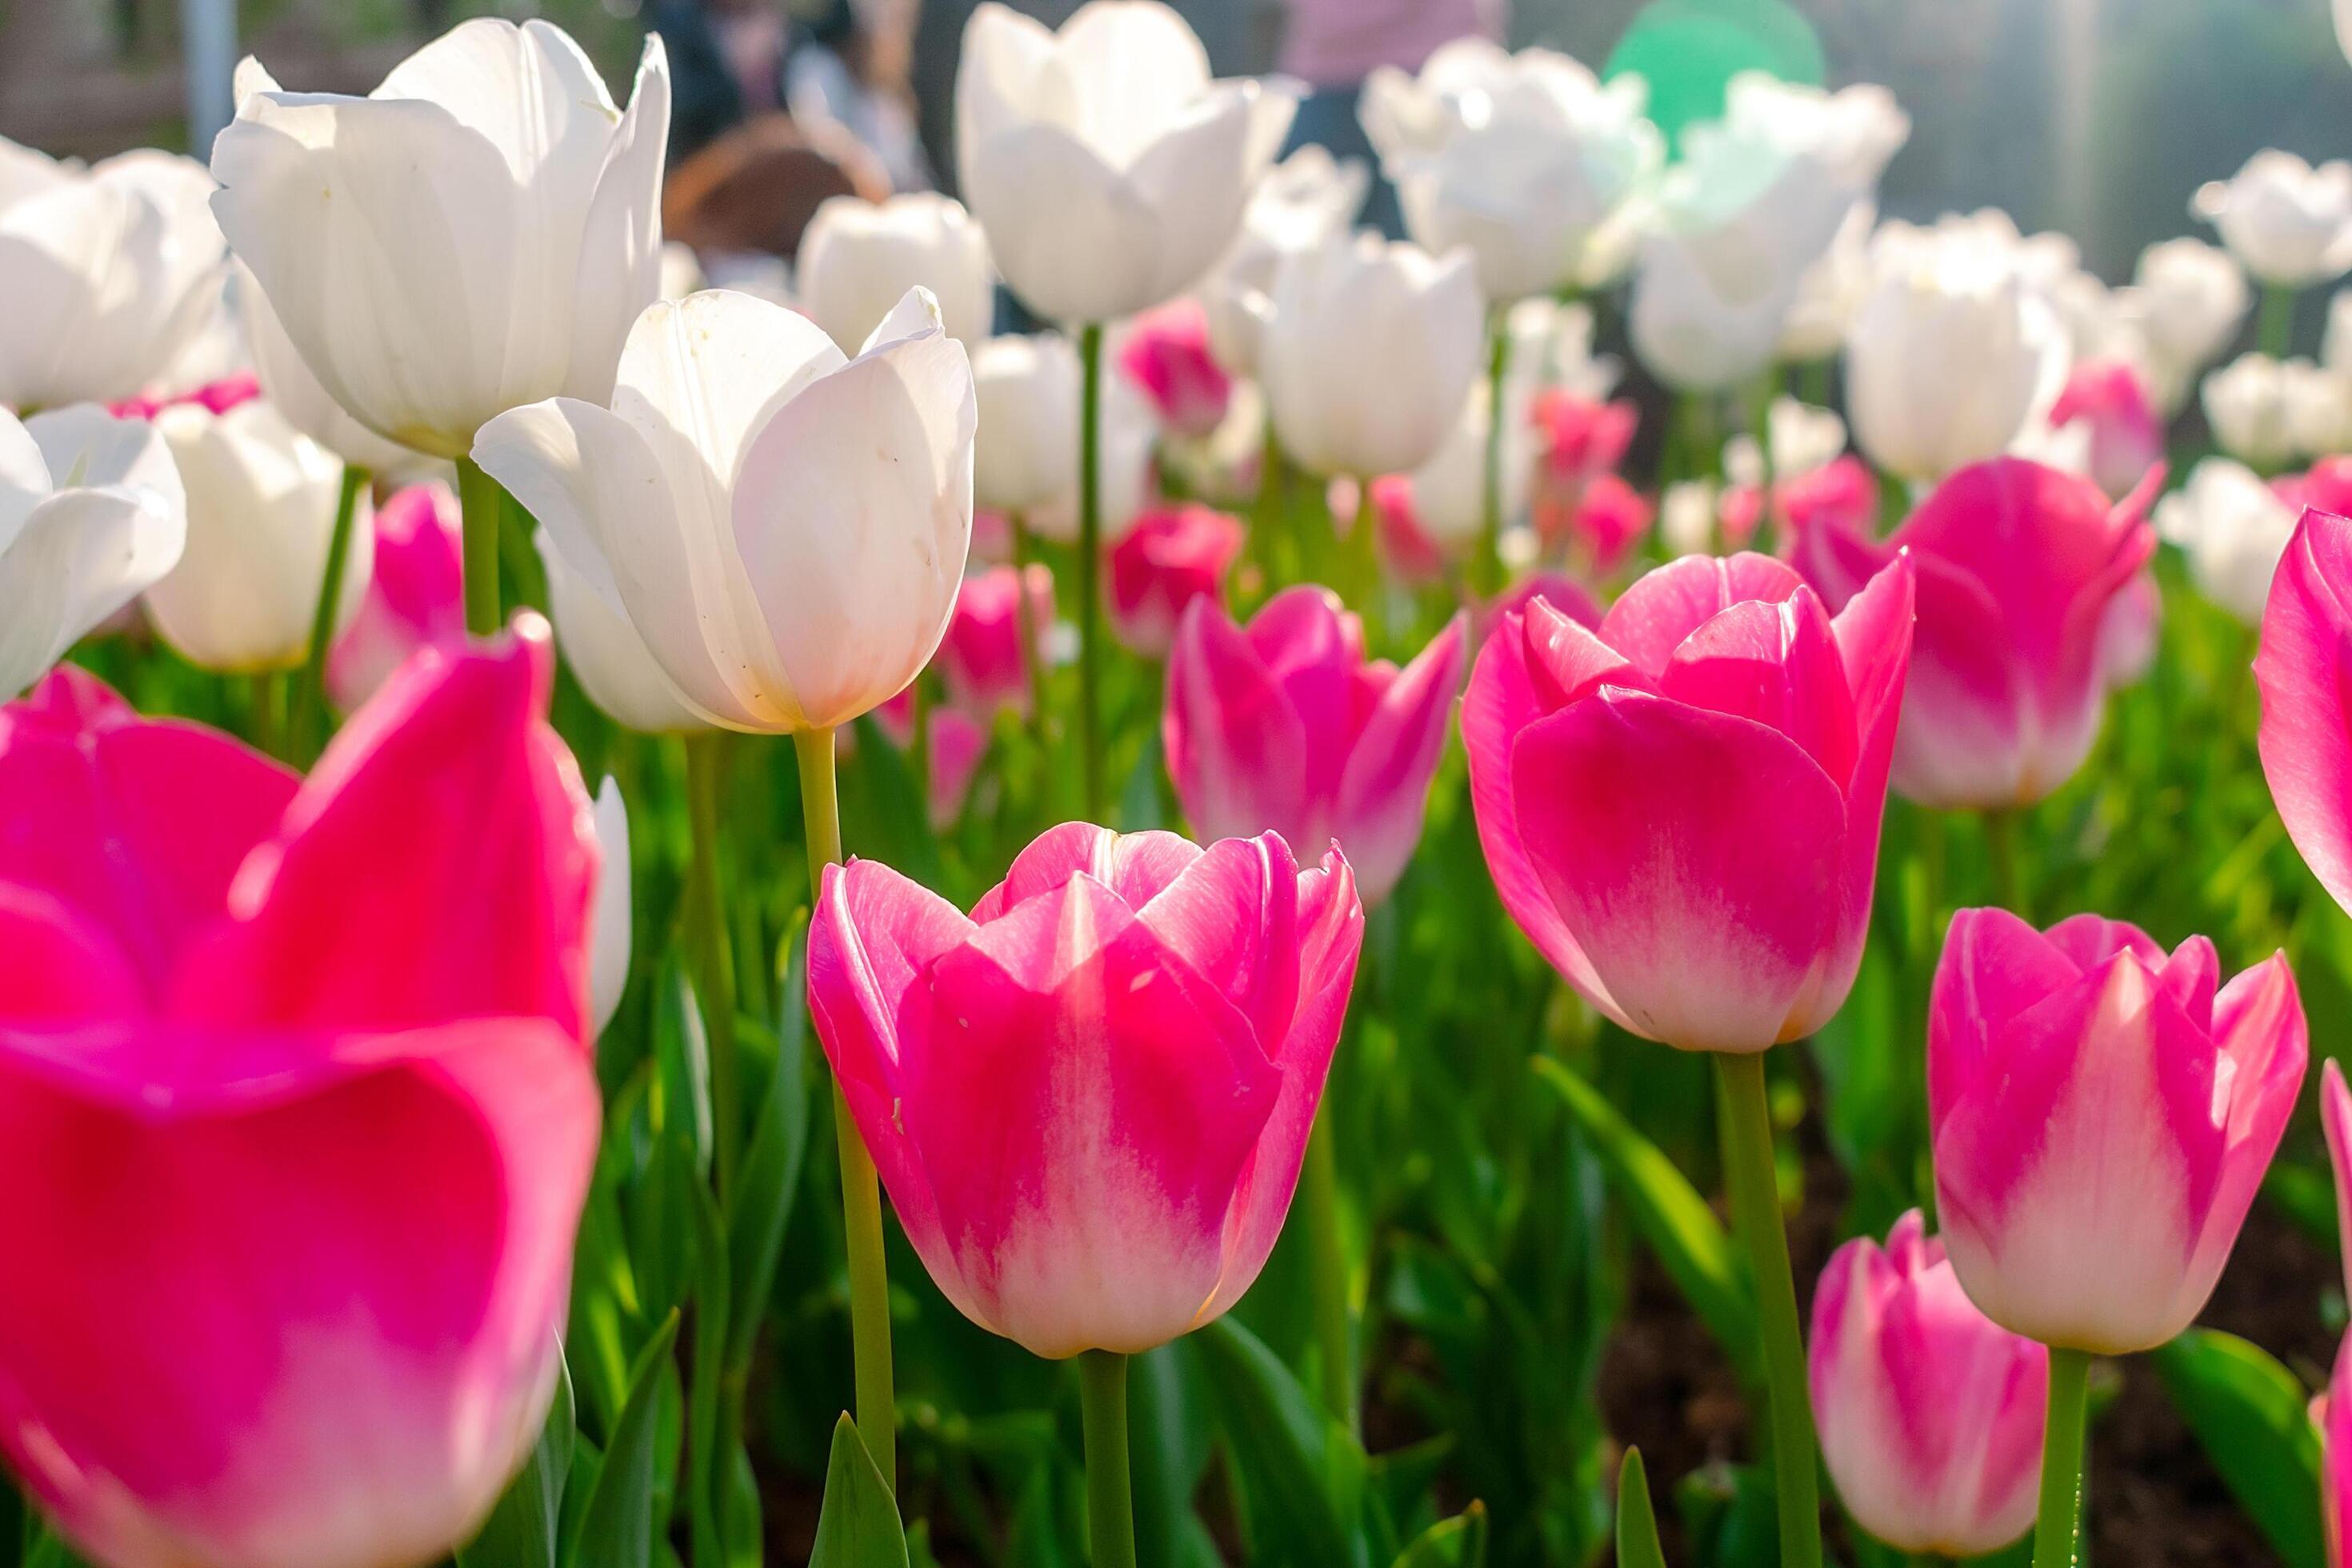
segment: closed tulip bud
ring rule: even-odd
[[[484,427],[474,458],[535,515],[566,564],[633,627],[688,710],[712,724],[760,733],[834,728],[870,710],[910,682],[939,645],[963,572],[972,518],[973,384],[963,348],[942,331],[934,302],[916,289],[877,328],[863,354],[849,360],[806,318],[749,296],[716,290],[649,306],[630,334],[611,409],[563,397],[514,410]]]
[[[1196,598],[1222,605],[1225,575],[1242,552],[1245,535],[1241,521],[1230,514],[1194,503],[1160,508],[1146,514],[1109,554],[1107,586],[1111,626],[1124,647],[1149,658],[1167,658],[1187,609]]]
[[[2149,246],[2136,262],[2133,287],[2152,357],[2168,376],[2184,385],[2221,354],[2236,335],[2251,301],[2245,273],[2229,252],[2198,239],[2180,237]]]
[[[991,731],[980,721],[961,710],[943,707],[931,710],[928,716],[929,774],[928,795],[929,817],[935,832],[944,834],[953,829],[961,816],[988,750]]]
[[[1268,171],[1249,201],[1238,236],[1199,289],[1211,350],[1217,363],[1233,375],[1254,375],[1274,282],[1284,258],[1349,232],[1363,205],[1370,183],[1370,168],[1360,160],[1337,160],[1320,144],[1306,142]]]
[[[2324,1063],[2321,1101],[2323,1131],[2329,1157],[2336,1202],[2339,1249],[2348,1291],[2352,1289],[2352,1089],[2347,1087],[2341,1063],[2332,1058]]]
[[[1870,241],[1878,218],[1875,201],[1856,201],[1825,249],[1801,274],[1783,321],[1777,356],[1789,363],[1811,363],[1830,358],[1840,351],[1872,287]]]
[[[626,614],[612,605],[563,556],[543,528],[534,531],[534,544],[545,573],[554,637],[564,665],[594,707],[624,728],[647,734],[688,733],[709,728],[667,678]]]
[[[1898,554],[1907,552],[1918,571],[1917,628],[1894,764],[1894,788],[1917,804],[1942,809],[1990,809],[2035,804],[2066,782],[2088,756],[2119,668],[2110,639],[2119,616],[2135,614],[2135,588],[2158,542],[2141,514],[2151,485],[2116,506],[2088,479],[2021,458],[2001,458],[1953,474],[1888,540],[1875,543],[1862,528],[1800,523],[1793,559],[1828,602],[1842,605]]]
[[[2250,626],[2260,624],[2276,566],[2294,531],[2299,513],[2251,469],[2227,458],[2209,458],[2199,462],[2183,488],[2161,499],[2153,519],[2160,536],[2183,551],[2198,591]]]
[[[145,421],[118,419],[94,405],[79,405],[23,420],[0,408],[0,700],[13,697],[48,670],[79,639],[120,612],[173,567],[182,555],[187,530],[187,503],[179,473],[161,436]]]
[[[1930,1123],[1942,1237],[1961,1285],[1995,1323],[2053,1346],[2112,1355],[2149,1349],[2186,1329],[2210,1296],[2274,1152],[2304,1078],[2307,1050],[2304,1015],[2284,955],[2274,956],[2221,987],[2213,943],[2192,936],[2168,955],[2137,927],[2081,914],[2040,933],[2005,910],[1961,910],[1948,929],[1931,997],[1927,1054]]]
[[[2131,364],[2119,359],[2081,363],[2074,369],[2050,415],[2051,426],[2061,431],[2078,426],[2086,437],[2088,473],[2108,496],[2119,499],[2135,489],[2164,456],[2164,430],[2143,377]]]
[[[973,482],[976,502],[990,510],[1019,514],[1032,531],[1062,543],[1077,538],[1081,377],[1076,353],[1066,337],[1048,334],[996,337],[977,347],[971,358],[978,416]],[[1132,525],[1147,500],[1154,433],[1150,413],[1140,391],[1118,377],[1106,378],[1098,417],[1101,435],[1101,531],[1106,543],[1115,542]]]
[[[354,533],[353,554],[368,550],[373,564],[364,598],[352,620],[332,645],[326,670],[327,689],[336,705],[347,711],[356,709],[421,647],[459,645],[465,637],[461,527],[457,500],[445,485],[435,482],[412,486],[395,493],[375,510],[371,550],[365,534]]]
[[[616,1012],[627,983],[632,950],[630,830],[626,805],[614,778],[605,777],[593,802],[593,822],[599,859],[591,919],[588,1027],[592,1037],[601,1036]]]
[[[1232,396],[1232,382],[1210,351],[1205,313],[1197,300],[1181,298],[1135,318],[1124,330],[1118,355],[1118,369],[1149,400],[1161,425],[1175,436],[1192,438],[1207,437],[1223,422]]]
[[[2214,225],[2229,251],[2257,279],[2276,288],[2299,289],[2330,281],[2352,267],[2352,163],[2338,159],[2315,167],[2298,154],[2268,148],[2253,154],[2232,179],[2204,184],[2196,193],[2190,207],[2195,216]]]
[[[1987,1320],[1962,1290],[1940,1239],[1927,1238],[1922,1215],[1916,1208],[1898,1220],[1884,1249],[1867,1237],[1848,1241],[1832,1257],[1814,1296],[1809,1352],[1811,1393],[1825,1464],[1848,1512],[1874,1537],[1906,1552],[1955,1559],[1991,1552],[2020,1538],[2035,1520],[2048,1371],[2048,1350]]]
[[[1467,658],[1465,622],[1459,616],[1406,667],[1366,658],[1361,624],[1328,590],[1302,584],[1276,595],[1245,626],[1237,626],[1216,602],[1203,597],[1188,609],[1171,657],[1162,733],[1169,770],[1187,817],[1199,832],[1211,837],[1271,830],[1289,842],[1318,848],[1335,840],[1348,857],[1368,905],[1382,901],[1399,880],[1420,838],[1430,784],[1444,751],[1448,719]]]
[[[1627,327],[1635,353],[1654,376],[1671,388],[1688,393],[1721,393],[1753,378],[1774,360],[1784,321],[1794,296],[1795,278],[1776,279],[1743,256],[1737,266],[1726,266],[1704,248],[1704,241],[1662,233],[1643,244],[1634,279]]]
[[[1590,629],[1540,598],[1500,625],[1479,654],[1461,720],[1481,843],[1504,905],[1546,958],[1603,1014],[1634,1033],[1685,1049],[1752,1052],[1814,1032],[1838,1010],[1853,981],[1866,933],[1883,803],[1911,643],[1913,568],[1897,559],[1834,617],[1790,568],[1759,555],[1681,560],[1644,575]]]
[[[303,662],[315,615],[339,506],[342,467],[330,453],[296,431],[268,403],[256,400],[218,416],[194,404],[168,407],[157,420],[186,487],[187,543],[179,562],[144,595],[148,612],[164,638],[183,656],[204,668],[232,672],[289,669]],[[352,524],[359,547],[349,550],[333,625],[337,635],[351,624],[367,595],[373,566],[368,509],[362,497]]]
[[[1482,305],[1465,252],[1438,259],[1411,245],[1387,243],[1367,233],[1287,258],[1277,278],[1260,364],[1274,428],[1286,455],[1313,472],[1366,478],[1416,468],[1434,456],[1461,413],[1483,360]]]
[[[2309,459],[2352,452],[2352,374],[2297,357],[2284,363],[2285,415],[2289,438],[2294,455]]]
[[[146,149],[107,159],[85,170],[0,138],[0,405],[25,410],[134,397],[162,380],[204,330],[219,304],[226,252],[221,232],[205,206],[214,184],[200,163]]]
[[[2290,377],[2285,363],[2265,354],[2251,352],[2203,378],[2200,399],[2217,442],[2227,453],[2257,468],[2273,471],[2294,458],[2296,445],[2290,412]]]
[[[1531,405],[1530,419],[1539,428],[1546,477],[1573,485],[1619,468],[1639,427],[1640,406],[1630,398],[1609,401],[1568,387],[1554,387],[1539,393]]]
[[[1362,917],[1348,863],[1336,852],[1303,872],[1278,837],[1222,841],[1203,850],[1170,833],[1119,836],[1086,824],[1064,824],[1034,841],[967,916],[877,861],[828,868],[809,937],[809,997],[819,1037],[909,1241],[945,1295],[973,1321],[1050,1359],[1094,1349],[1135,1352],[1163,1343],[1223,1315],[1256,1278],[1284,1221],[1342,1019],[1361,941]]]
[[[1026,715],[1030,709],[1030,662],[1039,649],[1023,647],[1024,614],[1027,632],[1041,647],[1053,625],[1055,609],[1053,575],[1046,566],[1033,563],[1024,569],[1006,565],[968,574],[959,587],[955,607],[935,661],[946,684],[950,700],[970,715],[986,721],[1000,710]]]
[[[577,44],[550,23],[481,18],[466,22],[402,62],[368,98],[286,92],[250,58],[237,70],[238,116],[214,144],[215,214],[305,364],[336,403],[376,435],[439,458],[467,456],[479,426],[503,411],[559,395],[604,405],[630,325],[656,294],[660,257],[658,192],[669,119],[668,71],[659,37],[649,36],[631,102],[624,112]]]
[[[1254,185],[1278,153],[1295,110],[1291,96],[1253,81],[1212,82],[1206,50],[1179,14],[1155,0],[1096,0],[1079,8],[1057,32],[992,0],[973,10],[964,32],[955,92],[956,143],[963,193],[988,232],[999,268],[1012,290],[1041,318],[1068,325],[1106,322],[1164,302],[1202,277],[1234,237]]]
[[[594,841],[572,761],[544,721],[553,668],[542,628],[472,653],[420,655],[341,733],[308,782],[216,732],[178,721],[147,722],[97,691],[8,708],[0,722],[0,1246],[22,1265],[0,1305],[0,1446],[30,1494],[81,1554],[105,1564],[233,1563],[258,1568],[377,1568],[436,1561],[472,1534],[539,1437],[561,1367],[572,1251],[601,1129],[596,1079],[582,1038]]]
[[[390,440],[358,421],[318,382],[288,335],[257,279],[240,263],[236,265],[238,306],[245,323],[247,342],[260,391],[293,427],[343,461],[382,475],[404,473],[430,462],[415,451]]]
[[[993,280],[985,237],[960,203],[934,192],[900,194],[878,204],[853,195],[831,196],[819,205],[803,234],[796,258],[795,279],[800,304],[846,354],[853,354],[908,290],[919,287],[932,291],[948,334],[971,347],[986,338],[993,318]]]

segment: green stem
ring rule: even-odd
[[[1080,1356],[1084,1436],[1092,1568],[1134,1568],[1137,1562],[1128,1434],[1128,1356],[1112,1351],[1088,1350]]]
[[[1339,1214],[1339,1184],[1330,1110],[1327,1103],[1314,1122],[1307,1151],[1304,1175],[1313,1317],[1325,1404],[1333,1415],[1352,1431],[1356,1426],[1356,1403],[1346,1258]]]
[[[1996,808],[1982,814],[1995,900],[2000,906],[2030,921],[2032,917],[2022,877],[2018,841],[2021,812],[2015,808]]]
[[[887,1485],[896,1488],[896,1411],[887,1281],[877,1172],[836,1079],[834,1109],[841,1175],[849,1283],[857,1427]],[[825,728],[794,734],[813,899],[822,897],[824,868],[842,861],[834,731]]]
[[[1507,307],[1497,307],[1492,313],[1488,328],[1488,426],[1486,441],[1480,543],[1473,565],[1473,586],[1485,597],[1498,594],[1505,584],[1500,548],[1503,522],[1502,507],[1506,416],[1505,391],[1508,364],[1509,336]]]
[[[1099,571],[1101,566],[1100,445],[1104,331],[1098,322],[1081,327],[1079,340],[1083,390],[1080,442],[1080,516],[1076,562],[1080,637],[1080,695],[1079,731],[1085,816],[1088,821],[1101,821],[1105,799],[1099,689],[1101,648]]]
[[[461,508],[464,585],[467,626],[469,633],[478,637],[498,631],[500,621],[499,573],[499,542],[503,500],[502,489],[467,456],[457,459]]]
[[[1746,415],[1748,433],[1757,446],[1759,466],[1759,510],[1756,533],[1745,548],[1769,552],[1776,546],[1778,527],[1773,494],[1776,477],[1769,437],[1769,412],[1777,392],[1776,377],[1768,370],[1758,377],[1748,394]]]
[[[1715,1058],[1723,1092],[1726,1174],[1737,1230],[1748,1250],[1757,1299],[1759,1334],[1768,1385],[1782,1568],[1820,1568],[1822,1557],[1815,1437],[1808,1388],[1808,1374],[1787,1244],[1778,1197],[1762,1053],[1717,1054]]]
[[[1018,583],[1015,609],[1017,635],[1020,640],[1029,699],[1028,722],[1033,740],[1042,751],[1046,742],[1047,724],[1045,655],[1041,635],[1044,628],[1037,626],[1028,586],[1028,571],[1034,558],[1034,548],[1023,517],[1016,510],[1008,517]]]
[[[2274,359],[2284,359],[2291,353],[2295,303],[2295,290],[2284,286],[2270,283],[2262,289],[2257,330],[2258,347],[2262,353]]]
[[[2032,1568],[2073,1568],[2077,1559],[2087,1405],[2088,1352],[2053,1346],[2049,1351],[2048,1404]]]
[[[307,762],[323,742],[325,716],[329,706],[325,689],[326,669],[346,574],[358,499],[370,480],[366,468],[346,462],[342,470],[338,506],[311,624],[303,679],[297,694],[293,730]]]
[[[689,868],[688,935],[694,955],[707,1036],[717,1173],[717,1190],[723,1198],[731,1195],[737,1164],[740,1111],[735,1017],[735,988],[730,929],[725,913],[719,868],[726,732],[714,731],[685,738],[692,860]]]
[[[251,700],[248,709],[249,739],[256,749],[285,761],[289,752],[287,731],[288,675],[284,670],[266,670],[254,673],[251,678]]]
[[[919,671],[911,686],[911,709],[913,727],[909,751],[909,762],[920,799],[926,803],[926,813],[931,797],[930,720],[933,699],[926,671]]]

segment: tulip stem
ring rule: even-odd
[[[1307,1150],[1304,1176],[1313,1318],[1325,1405],[1332,1415],[1352,1432],[1357,1419],[1346,1258],[1339,1218],[1339,1184],[1330,1107],[1326,1103],[1313,1124]]]
[[[1082,372],[1079,497],[1080,510],[1076,568],[1080,636],[1079,737],[1086,819],[1099,823],[1104,810],[1104,763],[1099,708],[1101,520],[1100,511],[1100,431],[1104,330],[1098,322],[1080,327],[1079,346]]]
[[[2049,1351],[2048,1401],[2032,1568],[2072,1568],[2077,1560],[2090,1358],[2087,1352],[2053,1347]]]
[[[834,1108],[841,1179],[850,1300],[856,1426],[886,1484],[896,1489],[896,1409],[887,1268],[877,1172],[836,1078]],[[824,869],[843,859],[838,805],[835,731],[822,728],[794,733],[813,900],[822,897]]]
[[[1488,328],[1487,405],[1488,423],[1486,436],[1481,535],[1473,571],[1473,587],[1483,596],[1491,597],[1500,592],[1504,584],[1501,548],[1506,413],[1505,393],[1509,354],[1508,307],[1500,305],[1492,311]]]
[[[338,505],[311,625],[303,679],[296,698],[298,706],[292,727],[295,745],[302,751],[304,762],[313,758],[323,742],[328,700],[325,689],[326,669],[347,570],[358,499],[371,478],[364,468],[348,462],[343,466]]]
[[[1726,1176],[1737,1230],[1748,1254],[1757,1302],[1770,1418],[1782,1568],[1821,1568],[1822,1552],[1815,1436],[1790,1263],[1778,1197],[1763,1053],[1718,1053],[1715,1058],[1723,1092]]]
[[[715,731],[685,737],[692,861],[689,868],[688,932],[694,952],[707,1037],[718,1190],[722,1197],[732,1194],[738,1156],[740,1096],[732,954],[719,871],[725,732]]]
[[[1085,1456],[1088,1495],[1088,1520],[1092,1568],[1134,1568],[1137,1562],[1128,1428],[1128,1355],[1114,1352],[1090,1349],[1080,1355]]]
[[[2263,287],[2261,295],[2257,329],[2258,347],[2263,353],[2273,359],[2285,359],[2291,353],[2296,291],[2284,286],[2270,284]]]
[[[462,555],[467,629],[474,637],[496,633],[500,623],[499,549],[503,499],[502,488],[467,456],[457,458],[462,520]]]
[[[1983,812],[1983,823],[1995,900],[2000,906],[2031,921],[2020,861],[2018,842],[2020,812],[2014,808],[1998,808]]]
[[[1029,700],[1028,725],[1039,753],[1041,769],[1050,764],[1046,751],[1047,723],[1045,655],[1042,640],[1044,628],[1038,626],[1028,586],[1029,569],[1034,556],[1034,546],[1023,516],[1016,510],[1008,517],[1016,574],[1015,619]]]

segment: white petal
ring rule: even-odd
[[[1156,304],[1160,258],[1171,240],[1147,196],[1066,132],[1046,124],[1024,124],[993,135],[970,159],[969,199],[989,234],[999,268],[1010,287],[1040,317],[1068,324],[1108,321]]]
[[[609,154],[586,215],[576,256],[576,279],[569,328],[571,362],[562,394],[608,405],[626,337],[639,315],[661,292],[660,187],[670,120],[671,90],[666,51],[659,34],[647,34],[630,104],[613,138]]]
[[[560,655],[593,704],[624,727],[644,733],[684,732],[708,727],[678,693],[622,609],[611,603],[570,564],[542,526],[533,539],[546,572],[550,613]]]
[[[118,488],[64,491],[34,507],[14,542],[0,552],[0,694],[13,696],[44,673],[82,636],[108,618],[173,568],[184,546],[184,518],[173,515],[152,491]]]
[[[608,775],[602,783],[594,803],[593,824],[600,854],[599,871],[593,902],[590,987],[590,1019],[592,1034],[601,1034],[616,1011],[627,981],[632,942],[630,843],[627,810],[615,780]]]

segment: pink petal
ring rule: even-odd
[[[1741,553],[1727,558],[1687,556],[1663,566],[1637,580],[1610,609],[1600,628],[1601,638],[1653,677],[1663,675],[1675,648],[1705,622],[1739,602],[1756,600],[1777,603],[1790,598],[1803,580],[1787,565],[1759,554]]]
[[[2265,610],[2255,672],[2263,700],[2258,749],[2272,795],[2289,836],[2314,873],[2339,904],[2352,909],[2352,723],[2347,723],[2347,695],[2352,689],[2352,624],[2345,595],[2352,582],[2352,521],[2316,511],[2305,511],[2276,572]]]
[[[2331,1058],[2324,1066],[2321,1104],[2324,1130],[2334,1177],[2339,1232],[2339,1249],[2346,1275],[2347,1297],[2352,1297],[2352,1089],[2347,1089],[2341,1064]]]
[[[143,989],[140,977],[107,931],[47,893],[15,883],[0,882],[0,1018],[19,1026],[56,1026],[110,1017],[138,1010]]]
[[[1248,636],[1233,624],[1221,605],[1202,598],[1188,607],[1170,658],[1162,735],[1169,770],[1187,820],[1206,838],[1244,837],[1270,829],[1305,845],[1315,826],[1309,805],[1307,742],[1305,724]]]
[[[1202,849],[1179,835],[1161,831],[1120,835],[1094,825],[1072,822],[1051,828],[1021,852],[1008,869],[1005,879],[976,902],[971,919],[982,925],[992,921],[1030,899],[1057,889],[1082,870],[1115,891],[1132,909],[1141,909],[1199,856]]]
[[[1356,869],[1362,896],[1375,906],[1385,899],[1402,875],[1420,839],[1431,784],[1444,754],[1449,717],[1467,663],[1467,617],[1460,614],[1384,689],[1345,763],[1333,815],[1334,831]]]
[[[1250,1021],[1262,1049],[1270,1057],[1286,1037],[1299,1004],[1298,867],[1286,845],[1275,834],[1251,838],[1227,838],[1213,843],[1137,913],[1171,952],[1184,960]]]
[[[1736,604],[1699,626],[1674,650],[1659,683],[1660,695],[1694,707],[1754,721],[1795,741],[1843,792],[1853,773],[1856,754],[1854,715],[1844,665],[1826,612],[1811,588],[1801,587],[1780,603],[1754,599]]]

